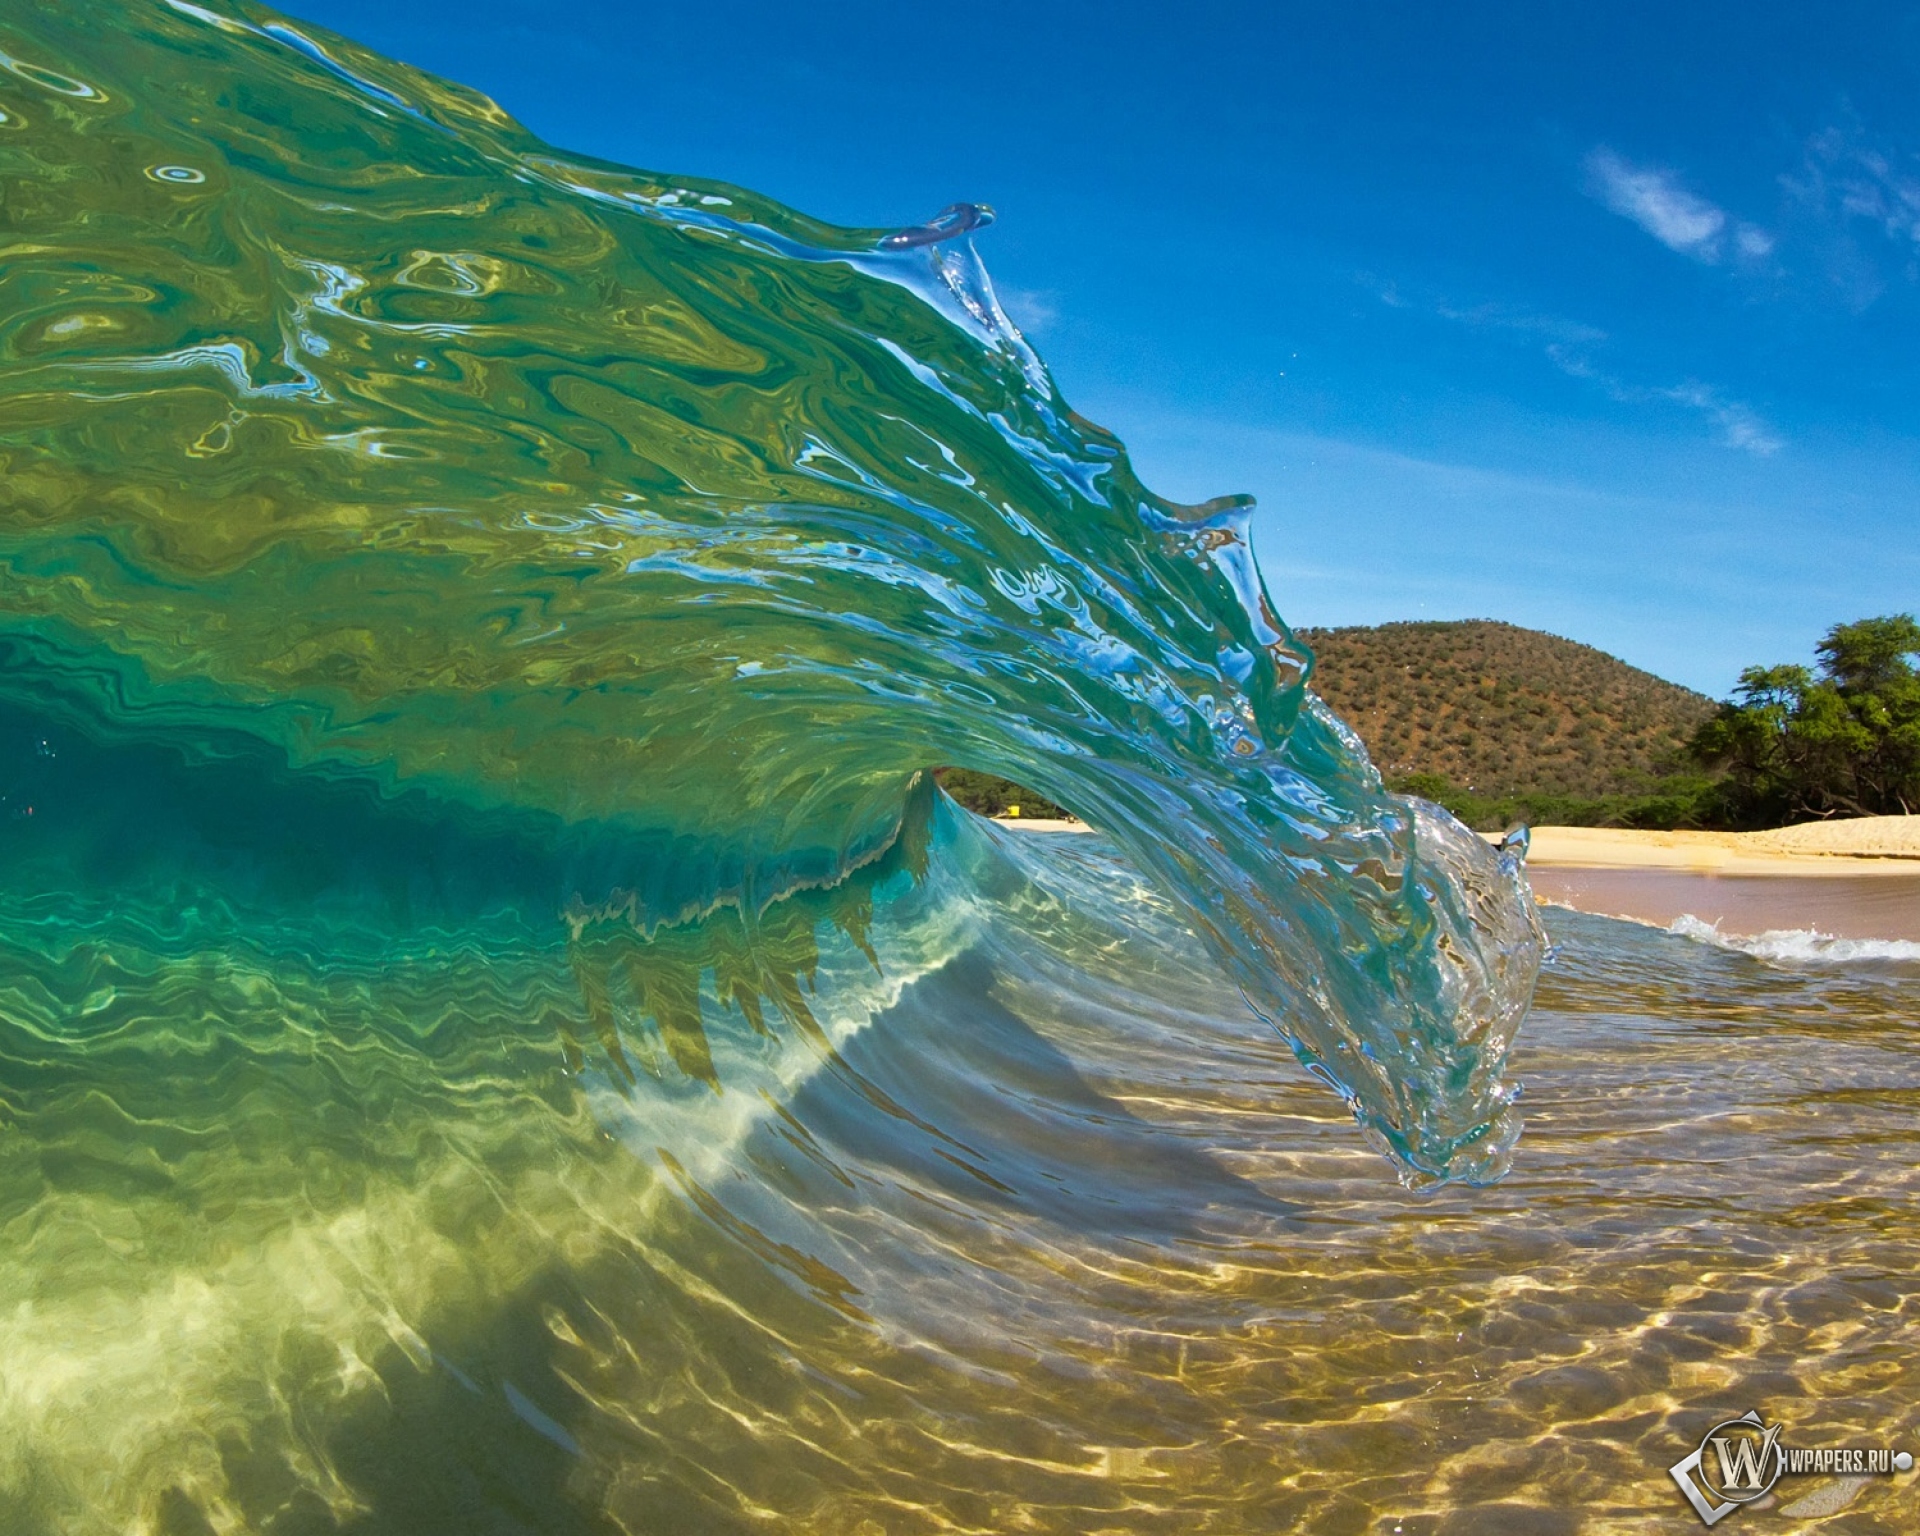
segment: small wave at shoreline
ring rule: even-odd
[[[1920,962],[1920,942],[1898,939],[1836,937],[1813,929],[1773,929],[1754,935],[1731,934],[1690,914],[1684,914],[1665,928],[1668,933],[1766,960],[1783,963]]]
[[[1778,964],[1920,963],[1920,941],[1881,937],[1840,936],[1814,928],[1774,928],[1751,934],[1724,931],[1719,923],[1685,912],[1670,921],[1628,913],[1601,911],[1552,900],[1540,903],[1545,908],[1621,923]]]

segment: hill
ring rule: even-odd
[[[1549,634],[1487,619],[1299,630],[1317,657],[1312,686],[1361,736],[1390,787],[1436,799],[1476,828],[1496,828],[1518,821],[1657,827],[1692,826],[1715,821],[1713,785],[1686,753],[1687,740],[1716,709],[1714,701],[1596,649]],[[1017,802],[1027,816],[1061,814],[1046,798],[1007,781],[962,770],[942,769],[941,784],[968,808],[993,816]]]
[[[1359,733],[1389,783],[1440,799],[1465,818],[1481,824],[1523,817],[1664,824],[1692,819],[1682,801],[1695,798],[1704,783],[1684,753],[1690,735],[1715,709],[1714,701],[1586,645],[1499,621],[1468,620],[1300,630],[1318,659],[1312,686]]]

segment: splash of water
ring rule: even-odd
[[[1311,659],[1270,607],[1249,552],[1244,498],[1180,508],[1144,491],[1114,438],[1074,415],[1001,307],[967,237],[988,215],[965,204],[903,232],[831,229],[740,189],[572,158],[534,140],[488,101],[246,4],[156,2],[15,14],[1,49],[9,252],[0,387],[5,406],[3,693],[16,743],[71,738],[73,775],[19,752],[8,803],[18,870],[151,935],[219,929],[219,941],[342,966],[500,945],[571,945],[578,994],[549,1005],[577,1038],[608,1037],[597,934],[619,924],[643,934],[729,910],[751,957],[770,903],[836,881],[897,843],[915,774],[942,762],[1018,777],[1110,833],[1411,1182],[1496,1178],[1519,1131],[1500,1069],[1533,987],[1541,936],[1513,856],[1494,854],[1437,810],[1386,795],[1357,741],[1308,691]]]

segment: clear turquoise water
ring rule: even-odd
[[[1102,838],[1007,833],[938,804],[893,854],[835,888],[794,898],[757,936],[767,1032],[719,1002],[746,946],[731,919],[653,944],[614,938],[584,963],[605,987],[596,1029],[574,1021],[582,987],[558,952],[545,982],[511,994],[483,949],[361,968],[298,955],[59,928],[54,903],[9,903],[0,1050],[0,1527],[11,1531],[1044,1531],[1647,1532],[1681,1518],[1665,1469],[1714,1421],[1758,1406],[1805,1444],[1913,1443],[1920,972],[1910,962],[1784,963],[1610,919],[1550,911],[1558,951],[1516,1056],[1532,1112],[1515,1170],[1497,1187],[1405,1191],[1351,1133],[1339,1103],[1280,1056],[1200,940]],[[1836,1529],[1897,1532],[1911,1515],[1911,1479],[1852,1490]]]
[[[1140,487],[1113,438],[1073,415],[995,301],[959,216],[916,232],[831,230],[741,190],[577,161],[532,140],[486,101],[250,7],[22,5],[0,21],[0,402],[0,1531],[22,1532],[908,1531],[1622,1529],[1666,1506],[1666,1448],[1704,1404],[1799,1391],[1835,1424],[1909,1415],[1913,987],[1898,963],[1787,965],[1589,918],[1552,918],[1565,948],[1515,1060],[1539,1109],[1518,1165],[1508,1058],[1546,943],[1519,867],[1430,810],[1387,796],[1353,737],[1310,695],[1309,660],[1260,592],[1239,504],[1173,507]],[[941,800],[922,770],[943,762],[1006,773],[1075,808],[1105,835],[1023,838]]]
[[[0,72],[9,238],[0,394],[7,411],[3,702],[119,757],[88,768],[127,788],[35,824],[31,856],[72,863],[44,876],[161,923],[184,896],[252,940],[341,957],[518,927],[535,950],[610,920],[647,932],[725,905],[751,915],[793,890],[838,879],[894,840],[913,775],[939,763],[1008,773],[1112,831],[1409,1180],[1497,1177],[1519,1130],[1500,1071],[1539,963],[1539,934],[1515,874],[1453,824],[1386,796],[1357,743],[1305,690],[1309,661],[1260,591],[1239,502],[1174,507],[1143,489],[1114,438],[1075,416],[999,306],[966,234],[979,209],[899,232],[832,229],[744,191],[572,159],[526,135],[489,101],[256,10],[147,0],[99,7],[29,6],[12,19]],[[116,885],[86,867],[116,816],[163,829]],[[144,754],[228,768],[152,779],[134,767]],[[266,843],[217,830],[233,793]]]

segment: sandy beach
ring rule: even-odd
[[[1862,818],[1813,823],[1758,832],[1665,831],[1551,826],[1532,828],[1528,868],[1558,868],[1675,870],[1731,876],[1920,877],[1920,816]],[[1031,832],[1087,832],[1093,829],[1079,820],[1010,817],[996,818],[1004,827]]]
[[[1728,935],[1803,933],[1853,940],[1920,942],[1920,816],[1853,819],[1747,833],[1544,827],[1534,829],[1528,863],[1530,881],[1539,899],[1582,910],[1667,926],[1693,919]]]
[[[1022,817],[993,817],[997,824],[1022,831],[1047,832],[1086,833],[1094,830],[1088,824],[1077,819]]]
[[[1606,828],[1544,826],[1533,829],[1528,867],[1616,868],[1678,870],[1732,876],[1856,877],[1878,875],[1920,876],[1920,816],[1835,820],[1757,832],[1651,831]]]
[[[1798,933],[1853,940],[1920,942],[1920,816],[1852,819],[1748,833],[1661,831],[1546,826],[1533,829],[1527,865],[1533,891],[1544,902],[1664,926],[1694,919],[1728,935]],[[1088,832],[1084,822],[1036,818],[1002,818],[1001,825],[1027,832]]]

